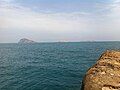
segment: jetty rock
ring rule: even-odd
[[[87,72],[83,80],[82,86],[81,90],[120,90],[120,51],[107,50],[107,51],[103,53],[96,63],[96,64],[91,67]]]
[[[35,41],[24,38],[22,39],[20,39],[18,43],[22,44],[33,43],[37,43]]]

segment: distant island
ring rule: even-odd
[[[21,44],[34,43],[38,43],[34,41],[26,38],[21,38],[23,39],[20,39],[18,43]]]

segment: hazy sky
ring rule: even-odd
[[[18,42],[19,39],[24,38],[28,38],[39,42],[43,42],[66,41],[80,41],[107,40],[120,40],[120,0],[0,0],[0,42],[4,43],[5,42]]]

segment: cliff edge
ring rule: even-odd
[[[87,72],[83,80],[82,89],[80,90],[120,90],[120,51],[106,51],[106,52],[102,54],[98,61],[97,60],[96,64],[91,67]]]

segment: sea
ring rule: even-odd
[[[1,43],[0,46],[0,90],[80,90],[83,78],[84,77],[86,72],[98,59],[103,52],[107,50],[119,50],[120,48],[120,42],[114,42],[116,41],[112,42],[66,42],[46,43],[26,44],[5,43]]]

